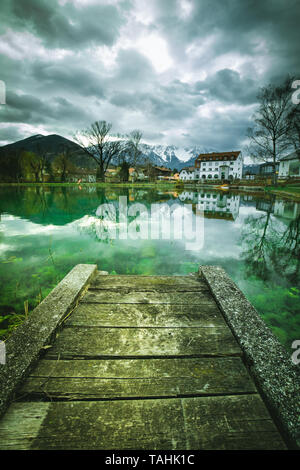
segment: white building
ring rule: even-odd
[[[208,180],[230,180],[242,178],[243,166],[243,159],[240,151],[234,151],[230,152],[200,154],[195,161],[195,180],[207,179]]]
[[[279,178],[290,177],[300,177],[300,151],[296,151],[284,157],[280,160],[279,167],[279,172],[278,174]]]
[[[181,170],[179,175],[179,179],[183,181],[193,181],[195,178],[195,168],[193,167],[186,167]]]

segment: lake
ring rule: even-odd
[[[4,338],[53,288],[77,263],[97,264],[99,269],[113,274],[180,275],[197,272],[199,265],[221,265],[256,308],[271,329],[290,352],[293,340],[300,339],[300,290],[299,286],[300,254],[299,246],[300,234],[300,204],[268,196],[211,191],[202,189],[197,191],[173,190],[101,188],[96,186],[48,187],[1,187],[0,194],[0,337]]]

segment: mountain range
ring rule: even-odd
[[[95,168],[95,163],[93,159],[89,158],[78,144],[57,134],[53,134],[45,136],[38,134],[22,140],[0,147],[0,153],[3,155],[8,155],[20,149],[33,152],[46,154],[48,158],[51,162],[62,149],[67,147],[70,149],[72,162],[78,167]],[[159,166],[164,166],[173,169],[181,170],[184,166],[194,166],[195,158],[201,153],[206,153],[216,151],[216,149],[201,146],[185,147],[179,147],[172,145],[157,145],[141,144],[140,149],[142,152],[141,160],[148,160],[153,164]]]

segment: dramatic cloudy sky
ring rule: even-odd
[[[0,145],[36,134],[57,133],[71,138],[75,131],[86,127],[95,120],[111,121],[115,132],[126,133],[137,128],[142,130],[145,142],[184,146],[199,145],[224,150],[241,149],[245,143],[245,133],[257,104],[256,99],[258,88],[270,82],[279,81],[288,74],[300,77],[299,29],[300,5],[299,0],[0,0],[0,79],[6,83],[6,105],[0,105]]]

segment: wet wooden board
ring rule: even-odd
[[[241,355],[241,351],[228,327],[216,328],[142,328],[115,328],[97,327],[93,328],[79,327],[65,327],[57,338],[52,348],[48,350],[47,358],[59,357],[62,359],[78,357],[89,357],[94,358],[122,356],[127,357],[180,356],[201,356],[205,355],[218,356]]]
[[[114,398],[180,396],[244,393],[255,393],[256,389],[245,367],[240,358],[204,358],[190,359],[177,359],[103,360],[77,360],[61,361],[41,360],[20,391],[19,395],[29,394],[34,397],[63,398],[76,400],[83,399],[110,399]]]
[[[164,399],[101,401],[48,402],[28,402],[12,404],[0,424],[0,449],[61,449],[65,450],[86,449],[145,449],[158,450],[205,449],[210,450],[261,449],[265,450],[284,449],[285,446],[272,421],[260,397],[256,394],[231,396]]]
[[[174,292],[179,291],[199,291],[201,290],[208,291],[209,289],[205,281],[196,276],[138,276],[134,275],[112,276],[108,276],[98,275],[91,285],[89,289],[110,290],[133,290],[137,292],[140,291],[157,291],[166,292],[170,291]]]
[[[95,303],[118,304],[127,303],[140,304],[155,304],[198,305],[216,305],[209,291],[205,290],[200,292],[161,292],[133,291],[125,292],[105,290],[89,290],[83,298],[81,303]]]
[[[80,302],[63,322],[45,353],[15,395],[15,399],[0,422],[0,449],[119,449],[181,450],[187,449],[281,449],[285,446],[243,362],[242,351],[225,321],[206,283],[195,276],[114,276],[98,275]]]
[[[78,306],[73,312],[66,322],[67,325],[80,326],[137,326],[141,327],[158,326],[190,327],[195,326],[210,327],[225,326],[225,322],[218,308],[215,304],[206,304],[202,306],[191,305],[157,304],[90,304],[85,303]]]

